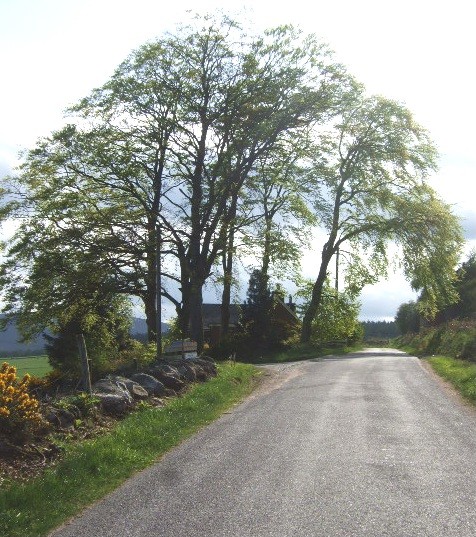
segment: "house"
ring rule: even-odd
[[[219,343],[221,335],[221,304],[216,304],[204,303],[202,306],[202,311],[204,331],[204,340],[212,346],[216,346]],[[295,313],[296,309],[296,305],[292,301],[291,295],[287,304],[282,299],[276,292],[273,296],[274,303],[273,314],[274,319],[283,322],[294,324],[298,326],[301,322]],[[236,304],[230,304],[230,311],[229,331],[232,332],[239,324],[241,317],[242,305]]]

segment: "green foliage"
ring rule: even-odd
[[[409,301],[411,302],[401,304],[398,309],[396,314],[395,321],[399,329],[401,334],[416,333],[420,330],[420,326],[421,322],[420,317],[421,317],[417,305],[414,301]]]
[[[120,360],[119,353],[131,348],[133,344],[129,334],[129,330],[131,322],[130,311],[122,299],[119,297],[107,307],[101,305],[95,312],[91,311],[82,318],[72,318],[68,315],[59,318],[57,322],[57,331],[55,335],[44,335],[47,342],[46,349],[51,366],[71,378],[79,378],[81,373],[81,365],[78,348],[77,335],[83,332],[90,362],[92,376],[96,378],[113,369]]]
[[[315,215],[306,200],[313,194],[314,184],[307,179],[309,163],[310,139],[308,132],[298,132],[291,138],[285,138],[273,153],[258,161],[255,172],[246,183],[243,196],[245,205],[262,217],[256,219],[245,229],[246,233],[243,240],[247,247],[261,262],[261,270],[270,277],[290,279],[300,274],[300,261],[303,251],[310,247],[309,239],[311,227],[317,224]]]
[[[397,337],[401,333],[396,323],[391,321],[363,321],[361,323],[364,330],[364,340],[379,339],[389,339]]]
[[[125,348],[123,348],[116,354],[116,359],[109,362],[109,369],[114,371],[121,370],[126,370],[142,369],[149,365],[155,360],[157,356],[155,343],[143,343],[133,339],[127,341]]]
[[[437,322],[446,321],[453,319],[476,318],[476,251],[472,251],[466,260],[461,264],[456,273],[455,289],[459,297],[457,302],[443,309],[438,315],[436,319]]]
[[[419,355],[425,355],[440,354],[456,358],[462,358],[471,361],[476,361],[476,321],[472,320],[453,320],[435,327],[428,327],[421,329],[418,334],[410,333],[398,339],[400,346],[409,347],[412,351]]]
[[[99,399],[86,393],[79,393],[74,395],[68,396],[55,401],[55,407],[66,409],[64,410],[78,409],[82,417],[87,417],[93,413],[100,403]]]
[[[223,254],[259,253],[263,275],[296,273],[301,250],[308,245],[310,226],[319,225],[327,235],[309,307],[303,318],[302,341],[308,340],[321,300],[330,261],[339,251],[347,276],[346,288],[354,294],[388,270],[387,245],[396,242],[401,248],[404,274],[422,294],[418,307],[428,317],[455,301],[454,270],[462,242],[460,223],[425,181],[436,166],[436,151],[427,133],[404,106],[387,98],[366,96],[363,89],[313,36],[304,36],[290,26],[282,26],[253,36],[227,16],[204,16],[192,26],[183,27],[135,50],[116,70],[110,80],[69,109],[71,124],[41,140],[27,153],[17,175],[8,179],[0,190],[0,218],[19,218],[23,222],[5,250],[6,259],[0,268],[0,289],[7,314],[16,315],[24,337],[84,320],[112,302],[117,295],[139,297],[143,302],[152,342],[156,320],[156,249],[160,230],[163,287],[158,291],[175,304],[184,330],[200,344],[203,337],[201,313],[202,289]],[[167,290],[169,281],[180,284],[180,300]],[[243,236],[247,249],[232,239]]]
[[[169,329],[166,333],[162,335],[162,342],[163,350],[170,345],[175,341],[181,340],[184,336],[181,329],[178,317],[176,317],[168,321],[168,325]]]
[[[243,201],[248,180],[257,172],[258,163],[278,153],[282,155],[313,123],[327,119],[349,82],[343,67],[333,62],[327,49],[312,36],[304,37],[289,25],[252,36],[228,17],[206,16],[192,26],[181,28],[137,49],[116,70],[110,80],[69,110],[71,124],[41,141],[27,154],[17,176],[10,178],[3,206],[10,216],[25,216],[24,223],[7,250],[8,262],[4,265],[3,280],[9,312],[42,312],[49,303],[64,304],[66,294],[83,297],[82,286],[92,280],[95,288],[138,297],[143,300],[150,327],[155,325],[155,258],[158,223],[162,234],[163,267],[180,267],[180,273],[163,271],[164,284],[161,292],[179,308],[183,326],[188,328],[190,319],[194,338],[201,338],[199,318],[201,289],[224,249],[229,235],[259,216],[249,214],[249,205]],[[287,247],[277,223],[273,231],[274,259],[295,259],[298,252]],[[293,203],[285,211],[304,214],[306,207],[297,194],[295,177],[291,195],[280,198]],[[167,292],[168,278],[181,284],[182,301]],[[229,210],[230,200],[240,198],[241,215]],[[8,196],[20,192],[13,205],[6,202]],[[30,314],[24,324],[26,330],[36,320]],[[49,284],[49,274],[55,274],[54,285]],[[32,289],[30,300],[23,290]]]
[[[374,282],[377,277],[386,274],[388,264],[387,253],[388,245],[395,242],[401,247],[403,271],[414,288],[422,291],[418,308],[424,315],[431,317],[442,307],[455,301],[454,282],[454,268],[458,261],[463,241],[461,226],[448,205],[442,202],[426,181],[428,176],[436,167],[436,150],[425,130],[416,123],[408,109],[396,102],[380,97],[365,97],[361,87],[357,86],[339,111],[339,121],[335,121],[330,129],[319,131],[314,164],[317,183],[315,205],[317,214],[328,234],[308,310],[304,315],[302,341],[308,341],[311,333],[311,324],[323,298],[323,288],[331,259],[340,252],[342,266],[346,260],[348,275],[347,287],[354,293],[360,291],[365,284]]]
[[[284,292],[280,286],[272,293],[269,287],[269,277],[259,269],[254,269],[250,276],[246,302],[242,307],[242,316],[241,323],[244,333],[237,333],[228,338],[226,345],[234,346],[238,352],[238,356],[247,359],[251,354],[262,353],[267,350],[276,349],[287,345],[295,338],[299,329],[298,323],[284,317],[280,316],[277,305],[284,297]]]
[[[360,304],[351,293],[339,292],[327,282],[324,287],[322,299],[312,324],[311,342],[321,345],[331,342],[337,341],[346,344],[354,343],[361,340],[363,336],[363,329],[358,319]],[[298,307],[303,311],[307,311],[309,302],[311,298],[314,285],[312,281],[307,281],[299,291],[297,296],[303,299],[303,303]]]
[[[246,302],[242,307],[242,324],[249,337],[251,344],[263,348],[268,347],[271,327],[271,316],[273,300],[269,285],[269,276],[258,269],[254,269],[250,276]]]

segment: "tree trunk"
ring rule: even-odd
[[[189,263],[184,253],[183,257],[180,261],[180,284],[181,300],[179,304],[176,304],[177,320],[178,327],[180,331],[181,337],[189,337],[190,309],[190,293],[189,270]]]
[[[197,342],[197,349],[198,353],[202,352],[204,344],[203,329],[202,302],[202,291],[203,281],[196,281],[192,282],[190,292],[190,336],[192,340]]]
[[[161,292],[162,288],[161,271],[161,232],[160,225],[156,225],[156,262],[155,266],[156,270],[156,356],[157,360],[162,359],[162,299]]]
[[[157,237],[155,228],[155,224],[151,223],[148,227],[147,233],[148,233],[147,249],[146,253],[147,257],[146,261],[147,265],[146,284],[146,293],[142,298],[144,302],[149,343],[156,343],[157,337],[157,281],[156,277],[157,271]]]
[[[157,318],[156,317],[156,301],[155,290],[150,290],[148,289],[147,293],[142,296],[146,317],[147,331],[148,343],[155,343],[156,341]]]
[[[272,217],[266,217],[265,222],[264,241],[263,250],[262,267],[261,272],[264,278],[268,279],[268,274],[270,262],[271,254],[271,235]]]
[[[223,264],[224,280],[222,296],[221,313],[221,337],[224,337],[229,331],[230,316],[231,290],[233,274],[234,241],[235,233],[235,222],[237,210],[237,195],[234,193],[232,200],[228,217],[228,224],[229,234],[226,243],[226,248],[223,254]]]
[[[312,322],[314,319],[321,303],[322,296],[322,292],[327,275],[327,269],[333,255],[333,249],[328,242],[323,249],[321,265],[318,275],[313,287],[312,296],[307,310],[303,318],[301,334],[301,343],[309,343],[312,335]]]
[[[221,308],[221,337],[224,337],[229,331],[230,315],[231,293],[232,276],[233,254],[231,247],[223,254],[224,258],[223,266],[224,270],[224,278]],[[232,244],[232,239],[229,240]]]

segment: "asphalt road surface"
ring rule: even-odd
[[[126,482],[122,487],[55,532],[54,537],[269,537],[419,537],[476,537],[476,411],[462,402],[417,359],[392,350],[370,349],[350,356],[274,367],[274,373],[255,395],[167,455],[157,464]]]

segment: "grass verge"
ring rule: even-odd
[[[281,363],[312,359],[321,357],[332,354],[333,355],[338,355],[351,353],[362,349],[363,345],[347,346],[340,345],[334,346],[318,346],[314,344],[300,344],[283,351],[266,354],[255,359],[253,359],[253,363],[259,364],[266,363]]]
[[[426,359],[435,371],[442,377],[452,383],[459,392],[466,398],[476,404],[476,364],[453,358],[440,356],[437,356]]]
[[[0,535],[11,537],[39,537],[77,513],[86,506],[114,489],[134,473],[150,465],[171,448],[190,436],[200,428],[214,420],[227,409],[250,393],[255,385],[259,371],[251,365],[222,363],[218,366],[219,372],[217,377],[203,384],[194,385],[184,396],[171,400],[164,408],[144,408],[135,412],[119,423],[112,432],[97,439],[68,447],[62,461],[39,478],[23,485],[12,485],[0,491]]]

